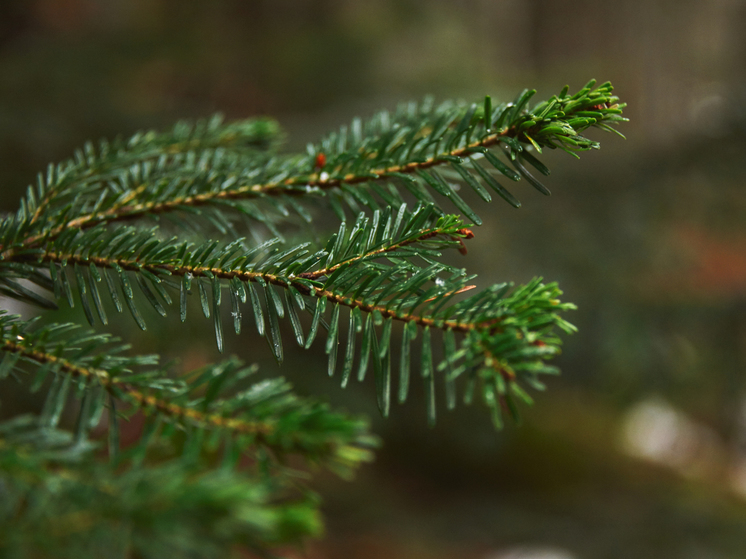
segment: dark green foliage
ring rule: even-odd
[[[82,557],[95,556],[118,557],[222,557],[228,547],[237,543],[260,552],[273,545],[321,534],[321,523],[315,497],[293,491],[289,480],[236,472],[230,463],[208,470],[182,460],[166,460],[156,465],[134,466],[122,471],[94,460],[90,446],[75,444],[68,433],[39,426],[33,417],[22,416],[0,427],[4,443],[0,450],[0,479],[3,495],[0,505],[0,553],[4,557]],[[282,502],[277,500],[278,494],[287,496]]]
[[[392,399],[405,403],[413,375],[423,377],[429,422],[434,424],[440,390],[448,409],[477,397],[489,407],[495,427],[502,427],[504,411],[517,420],[517,401],[532,403],[526,387],[543,390],[540,376],[559,372],[547,362],[561,350],[557,332],[575,330],[561,315],[574,305],[559,301],[560,289],[537,278],[525,285],[498,284],[469,295],[474,277],[442,261],[442,251],[455,248],[463,252],[481,218],[458,191],[463,184],[488,203],[494,192],[516,208],[521,204],[505,185],[523,179],[545,195],[550,192],[528,169],[547,176],[550,170],[535,156],[547,148],[576,152],[599,147],[580,133],[593,126],[612,131],[609,125],[624,120],[609,83],[593,89],[593,81],[574,96],[563,93],[530,108],[533,91],[524,91],[511,103],[409,103],[364,122],[358,119],[297,155],[279,153],[277,125],[264,119],[224,125],[219,118],[192,126],[180,123],[171,134],[144,133],[127,140],[88,145],[69,161],[51,166],[25,196],[17,213],[0,222],[0,294],[46,309],[79,304],[91,326],[107,324],[126,308],[140,329],[149,328],[140,309],[147,304],[163,317],[176,306],[185,322],[189,297],[198,298],[222,353],[227,336],[242,333],[244,315],[267,341],[278,364],[296,345],[307,349],[319,338],[328,357],[326,371],[344,385],[372,374],[380,413],[388,416]],[[50,386],[40,417],[17,417],[0,426],[1,549],[20,557],[41,555],[88,556],[109,533],[111,556],[218,556],[233,543],[260,550],[320,532],[316,501],[299,491],[285,465],[289,454],[348,476],[376,444],[363,421],[330,411],[326,405],[295,397],[281,377],[249,384],[253,369],[233,358],[181,375],[157,366],[157,356],[135,356],[111,337],[57,322],[48,314],[31,321],[0,313],[0,378],[32,375],[32,390]],[[342,222],[324,243],[291,241],[300,222],[308,231],[321,203],[332,209]],[[132,447],[122,447],[120,421],[143,414],[141,439]],[[105,423],[108,433],[108,459],[94,452],[104,441],[94,430]],[[64,413],[75,418],[71,433],[59,428]],[[445,198],[469,220],[449,213]],[[222,324],[228,306],[232,329]],[[49,535],[31,544],[35,532]]]

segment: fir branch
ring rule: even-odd
[[[170,181],[157,174],[143,184],[127,187],[127,181],[110,192],[100,188],[78,191],[72,206],[61,205],[62,213],[46,215],[42,231],[26,236],[17,248],[0,233],[0,260],[12,258],[13,253],[56,238],[67,228],[89,228],[102,223],[110,223],[183,210],[198,211],[202,206],[218,204],[241,211],[242,205],[252,199],[291,198],[329,191],[342,197],[354,209],[360,203],[374,209],[377,205],[368,188],[384,199],[385,203],[399,205],[402,200],[395,183],[399,181],[421,201],[433,203],[434,199],[423,188],[427,187],[450,199],[465,215],[478,225],[482,221],[434,168],[441,167],[453,172],[487,201],[491,198],[482,181],[513,205],[520,205],[514,197],[476,162],[482,157],[498,172],[513,181],[522,177],[546,195],[550,192],[526,170],[525,161],[546,175],[549,171],[523,146],[560,148],[571,153],[598,148],[598,144],[580,135],[585,129],[595,126],[608,131],[610,124],[626,120],[620,116],[622,107],[608,83],[593,89],[590,83],[573,97],[564,92],[528,111],[527,104],[533,92],[524,92],[513,102],[492,108],[491,101],[479,112],[476,105],[431,107],[426,103],[417,111],[404,111],[391,122],[379,116],[365,126],[366,133],[348,141],[335,134],[310,149],[307,157],[277,157],[231,162],[224,171],[203,173],[191,178],[178,177]],[[18,219],[33,227],[43,214],[38,208],[28,217],[37,200],[31,190]],[[502,146],[518,173],[511,170],[487,148]],[[253,208],[250,213],[267,223],[269,219],[261,212]],[[324,154],[324,166],[316,169],[315,164],[319,153]],[[244,182],[251,177],[259,178],[259,182]],[[473,171],[464,165],[469,160]]]
[[[409,216],[404,205],[396,216],[399,225],[394,226],[394,215],[389,213],[382,219],[376,211],[376,223],[368,224],[365,216],[360,216],[355,229],[345,238],[345,226],[326,243],[329,249],[307,257],[302,245],[285,252],[285,258],[273,259],[268,256],[253,265],[251,255],[258,257],[262,253],[255,250],[236,254],[235,250],[241,240],[229,244],[222,252],[210,242],[198,247],[158,239],[155,230],[141,233],[134,229],[122,229],[101,239],[107,233],[102,229],[86,233],[69,230],[70,237],[50,246],[44,253],[29,251],[25,256],[26,264],[45,264],[54,263],[87,269],[91,266],[119,271],[150,274],[154,279],[171,277],[217,279],[275,285],[284,289],[292,287],[302,294],[368,312],[379,312],[383,316],[406,322],[414,322],[422,326],[436,326],[464,331],[474,328],[474,324],[436,320],[390,309],[383,305],[370,304],[367,300],[353,298],[328,287],[335,272],[341,272],[380,257],[402,258],[403,247],[419,244],[421,249],[411,252],[412,256],[439,256],[431,247],[460,246],[460,239],[474,235],[463,227],[463,222],[453,217],[439,218],[432,207],[422,207]],[[398,267],[391,276],[387,286],[397,279],[411,276],[416,269],[407,264]],[[296,264],[303,270],[322,260],[335,261],[333,265],[295,275],[291,271]],[[455,283],[448,288],[443,285],[429,300],[445,293],[451,295],[463,290],[467,286]],[[355,249],[360,249],[354,241],[366,241],[366,246],[357,255]],[[453,273],[454,269],[440,264],[437,271]],[[388,229],[391,239],[374,241]],[[85,247],[84,254],[67,248],[71,246]],[[396,299],[406,292],[392,292],[391,298]],[[213,265],[219,261],[233,263],[221,267]],[[419,229],[416,224],[426,225],[429,220],[432,225]],[[400,228],[403,234],[396,236],[394,230]],[[334,258],[352,252],[348,258]],[[172,258],[178,253],[179,259]]]
[[[452,348],[448,350],[449,384],[467,370],[484,369],[491,384],[498,378],[507,382],[509,391],[520,380],[536,385],[535,374],[555,371],[543,362],[559,353],[559,341],[550,333],[555,326],[569,332],[574,329],[557,314],[575,307],[558,300],[560,292],[554,284],[544,285],[538,280],[512,290],[508,283],[495,286],[454,304],[454,296],[472,288],[464,271],[438,263],[439,249],[461,247],[462,239],[473,235],[456,216],[439,217],[433,206],[420,206],[410,214],[404,205],[397,211],[375,212],[370,219],[362,213],[351,230],[344,221],[322,250],[311,254],[306,243],[284,250],[267,247],[244,251],[239,240],[221,247],[216,241],[198,245],[158,239],[155,229],[147,232],[124,228],[111,233],[103,228],[84,231],[73,231],[43,252],[29,251],[26,264],[53,265],[58,293],[70,290],[66,269],[73,268],[80,298],[90,322],[94,323],[86,289],[96,294],[95,279],[86,280],[83,270],[114,270],[131,313],[142,328],[146,327],[135,305],[129,274],[133,275],[149,303],[162,315],[171,299],[164,286],[179,286],[182,321],[186,316],[186,296],[196,282],[205,316],[213,318],[218,345],[222,352],[221,282],[229,286],[236,332],[240,331],[240,303],[250,300],[259,333],[268,337],[277,361],[284,359],[278,319],[289,315],[299,344],[310,347],[327,306],[331,306],[332,316],[326,343],[330,374],[334,372],[340,307],[351,311],[348,359],[354,359],[354,331],[362,329],[362,322],[356,323],[355,315],[373,317],[377,325],[388,324],[383,330],[382,348],[388,348],[392,322],[427,330],[441,330]],[[314,319],[306,340],[296,311],[315,306]],[[377,334],[369,324],[362,342],[370,344]],[[264,291],[266,305],[260,303],[253,285]],[[463,334],[460,350],[455,349],[454,333]],[[274,287],[286,291],[285,303],[275,294]],[[504,397],[506,390],[500,387],[496,401]],[[361,352],[360,367],[369,359]],[[506,375],[506,371],[518,371],[522,367],[527,371]],[[372,359],[373,366],[381,367],[377,357]],[[415,339],[416,330],[411,330],[409,338]],[[380,358],[384,358],[387,350],[380,349]]]
[[[129,139],[87,145],[73,159],[49,167],[23,199],[17,212],[0,220],[0,294],[47,309],[55,309],[60,298],[81,306],[88,322],[108,324],[107,293],[118,313],[127,308],[140,328],[147,328],[140,310],[143,301],[164,317],[177,298],[181,321],[186,321],[189,295],[197,296],[204,316],[212,319],[219,352],[223,352],[223,311],[228,298],[234,331],[240,334],[244,305],[279,363],[284,357],[281,319],[289,319],[295,341],[306,350],[321,337],[331,377],[340,367],[343,388],[354,374],[361,382],[372,369],[379,410],[388,416],[397,372],[399,403],[407,401],[415,354],[424,385],[429,423],[436,421],[436,380],[443,382],[447,409],[455,407],[460,390],[467,405],[478,392],[499,429],[505,413],[518,421],[518,402],[533,403],[526,389],[544,390],[540,376],[559,372],[548,362],[561,351],[558,333],[576,330],[562,316],[575,306],[561,301],[558,285],[536,278],[525,285],[497,284],[477,292],[465,270],[442,263],[442,250],[457,249],[463,254],[481,219],[458,192],[461,184],[489,203],[494,192],[516,208],[521,204],[499,181],[526,181],[542,194],[551,193],[532,173],[550,174],[538,157],[546,149],[561,149],[575,156],[600,145],[582,134],[591,127],[614,132],[624,109],[608,82],[597,87],[593,81],[572,96],[567,90],[532,107],[533,89],[521,92],[512,103],[410,103],[341,128],[299,154],[277,154],[278,129],[270,120],[178,124],[171,133],[140,133]],[[133,355],[113,337],[78,330],[76,325],[25,321],[0,310],[0,379],[34,372],[32,392],[51,379],[39,417],[17,417],[0,425],[0,554],[29,550],[45,556],[78,545],[86,552],[103,542],[110,550],[112,533],[121,534],[127,554],[173,556],[174,545],[186,543],[184,556],[242,543],[263,552],[275,543],[319,532],[317,502],[298,498],[283,459],[288,452],[348,476],[377,444],[364,421],[333,412],[326,405],[294,396],[282,377],[246,384],[254,369],[233,358],[173,378],[155,356]],[[339,228],[322,247],[285,243],[280,230],[293,213],[309,224],[314,218],[299,201],[320,198],[341,218]],[[142,226],[143,218],[164,219],[202,240],[216,232],[222,240],[186,242]],[[143,411],[144,429],[138,443],[121,449],[120,419]],[[91,434],[107,406],[109,462],[94,459]],[[75,428],[69,432],[58,429],[64,413],[75,409]],[[239,237],[235,225],[241,215],[255,244]],[[433,194],[447,199],[466,219],[447,213]],[[237,468],[242,455],[252,463],[247,476]],[[312,315],[309,328],[300,319],[303,312]],[[411,211],[404,199],[415,199],[418,205]]]
[[[330,275],[340,268],[352,265],[361,262],[380,257],[406,246],[414,244],[422,243],[427,240],[439,237],[444,237],[448,240],[458,242],[461,247],[461,238],[469,239],[474,237],[473,232],[467,228],[463,227],[457,229],[452,226],[446,228],[439,224],[437,226],[424,229],[398,241],[379,248],[372,249],[365,253],[348,258],[329,267],[322,268],[311,272],[304,272],[297,275],[300,278],[311,280],[316,280]]]
[[[106,370],[76,365],[64,359],[48,353],[29,349],[20,344],[7,340],[3,340],[0,351],[14,353],[29,360],[41,365],[49,365],[61,373],[69,375],[73,378],[93,379],[115,397],[123,396],[137,405],[147,409],[154,409],[170,418],[188,421],[201,426],[219,428],[246,434],[253,434],[262,436],[269,435],[274,430],[270,424],[249,421],[213,414],[204,413],[192,408],[185,407],[145,393],[123,379],[111,378]]]
[[[218,114],[206,121],[200,121],[193,124],[185,121],[178,122],[171,132],[161,133],[154,131],[138,132],[127,140],[117,139],[112,142],[101,140],[97,148],[89,141],[82,149],[76,150],[74,158],[54,166],[50,165],[45,175],[39,175],[36,187],[29,186],[27,201],[29,207],[37,206],[32,216],[31,222],[37,221],[51,201],[59,202],[63,196],[78,186],[109,181],[134,168],[146,173],[150,167],[162,174],[166,171],[183,171],[195,162],[201,162],[203,168],[213,163],[213,155],[219,155],[218,162],[233,153],[233,165],[237,156],[253,156],[276,146],[280,127],[270,119],[250,119],[224,124],[222,116]],[[138,196],[135,188],[130,196],[124,198],[120,205],[124,205]]]
[[[128,413],[141,409],[147,414],[168,422],[219,432],[242,441],[237,447],[243,452],[255,445],[263,446],[281,454],[302,452],[308,460],[317,460],[342,473],[349,473],[361,461],[369,459],[368,449],[377,442],[367,434],[366,423],[330,412],[326,406],[296,398],[289,393],[290,386],[281,379],[256,384],[234,395],[222,397],[231,387],[254,372],[237,360],[231,360],[194,371],[172,381],[165,370],[139,371],[143,366],[158,364],[155,356],[126,357],[118,355],[128,347],[111,347],[117,340],[108,336],[76,332],[76,325],[52,325],[36,328],[12,316],[0,315],[0,352],[5,355],[0,365],[0,378],[13,373],[21,363],[31,364],[38,370],[36,382],[41,382],[49,373],[66,387],[73,381],[85,395],[98,387],[115,399],[126,401],[135,406]],[[67,405],[66,390],[52,389],[42,416],[47,427],[55,427],[63,409]],[[84,440],[86,431],[95,426],[93,407],[82,405],[79,411],[80,437]],[[102,409],[103,392],[98,392],[94,408]],[[118,421],[114,415],[110,430]]]
[[[75,445],[69,433],[39,426],[25,417],[0,424],[0,485],[3,495],[0,505],[0,556],[80,557],[89,555],[91,549],[105,549],[108,557],[123,557],[135,554],[140,557],[170,557],[219,556],[227,549],[237,547],[263,552],[281,544],[297,544],[302,537],[319,536],[322,530],[318,499],[311,495],[299,495],[285,476],[269,479],[225,468],[202,471],[186,460],[179,459],[125,468],[98,463],[93,459],[92,448]]]

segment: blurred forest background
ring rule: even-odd
[[[486,222],[469,244],[469,255],[451,258],[480,276],[481,285],[507,280],[523,282],[538,274],[558,283],[580,308],[569,317],[581,330],[567,340],[559,363],[563,372],[524,414],[524,424],[495,434],[485,410],[477,406],[446,412],[442,405],[436,429],[427,429],[421,389],[386,422],[378,417],[372,382],[339,390],[338,379],[327,379],[321,343],[308,353],[290,350],[279,373],[267,346],[249,334],[227,336],[227,351],[261,364],[265,374],[284,374],[304,393],[317,394],[354,413],[370,415],[385,445],[352,483],[324,474],[314,482],[325,503],[327,538],[300,551],[301,556],[337,558],[619,559],[623,558],[742,559],[746,553],[746,104],[746,0],[551,1],[547,0],[276,0],[193,2],[170,0],[1,0],[0,5],[0,211],[14,211],[25,188],[47,164],[67,157],[86,140],[169,126],[177,119],[224,112],[230,119],[271,114],[287,129],[289,149],[297,150],[354,117],[431,93],[437,97],[512,99],[523,87],[537,87],[539,100],[559,92],[567,82],[574,92],[592,77],[613,82],[632,122],[620,128],[628,140],[596,132],[603,148],[576,161],[562,153],[548,153],[550,199],[520,184],[521,210],[500,202],[473,205]],[[142,352],[159,352],[192,367],[218,358],[209,323],[195,314],[188,324],[148,316],[151,331],[141,334],[125,316],[114,327]],[[41,406],[8,382],[0,387],[2,417]],[[78,309],[58,311],[83,322]]]

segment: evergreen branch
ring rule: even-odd
[[[597,143],[579,135],[590,126],[612,131],[609,125],[625,120],[621,115],[622,107],[608,82],[592,90],[592,81],[578,93],[569,97],[567,90],[530,110],[526,108],[533,91],[525,91],[514,102],[493,107],[488,97],[483,107],[445,104],[435,108],[429,103],[401,108],[392,120],[384,111],[365,124],[353,124],[349,138],[345,129],[310,147],[307,157],[257,157],[229,161],[224,165],[197,165],[197,173],[189,177],[189,165],[176,165],[176,177],[146,170],[121,177],[119,185],[102,177],[99,186],[86,185],[69,191],[70,203],[61,198],[58,212],[42,212],[31,189],[17,217],[20,228],[31,229],[17,244],[18,231],[0,232],[0,260],[12,258],[13,253],[58,237],[67,227],[82,228],[181,210],[200,212],[203,206],[221,204],[269,224],[273,221],[254,206],[245,206],[252,200],[282,198],[306,219],[311,219],[292,199],[296,197],[328,192],[333,208],[344,218],[338,198],[357,212],[361,204],[375,210],[378,206],[374,193],[387,205],[399,206],[403,200],[399,191],[399,182],[421,202],[435,203],[427,187],[446,197],[476,225],[482,222],[447,180],[449,174],[470,186],[485,201],[492,199],[484,184],[516,207],[521,204],[492,176],[495,172],[515,181],[522,177],[546,195],[550,192],[525,168],[527,163],[546,175],[550,171],[529,152],[529,147],[541,152],[542,147],[559,148],[571,153],[600,147]],[[517,171],[513,171],[488,148],[500,146]],[[478,164],[483,158],[494,168],[490,173]],[[435,167],[444,167],[445,177]]]
[[[289,543],[295,544],[303,537],[320,535],[322,528],[317,498],[290,490],[288,480],[268,479],[227,468],[199,471],[192,462],[181,459],[123,468],[95,462],[90,446],[77,445],[71,433],[39,426],[33,419],[22,416],[0,424],[0,485],[3,495],[0,505],[0,556],[81,557],[95,549],[105,549],[107,556],[172,557],[216,556],[226,549],[237,546],[258,551]]]
[[[299,276],[295,279],[264,272],[250,272],[188,265],[178,266],[169,264],[145,265],[135,260],[114,260],[96,257],[81,257],[72,255],[48,253],[44,258],[44,262],[69,263],[84,266],[93,265],[97,267],[134,272],[149,272],[155,275],[177,276],[190,279],[197,278],[228,280],[236,279],[245,283],[257,283],[261,285],[273,285],[286,289],[292,287],[302,294],[369,313],[376,312],[385,318],[390,318],[404,322],[412,322],[421,326],[430,326],[450,329],[461,332],[465,332],[483,325],[451,320],[440,320],[403,312],[398,312],[383,305],[373,305],[360,298],[353,298],[330,289],[325,289],[309,284],[306,278]],[[326,274],[325,269],[318,272],[307,272],[314,279]],[[451,295],[465,291],[465,285],[450,291],[446,294]],[[498,328],[496,324],[488,324],[492,328]],[[408,267],[401,272],[409,271]],[[400,277],[401,273],[394,276]]]
[[[455,406],[460,393],[468,405],[478,392],[499,429],[506,414],[518,421],[517,403],[533,403],[526,389],[544,390],[541,375],[559,373],[549,361],[561,351],[558,333],[576,330],[562,316],[575,306],[560,301],[561,290],[537,278],[522,286],[505,283],[461,296],[475,288],[465,270],[442,263],[441,250],[456,248],[463,254],[480,218],[458,192],[462,184],[489,203],[494,192],[516,208],[521,204],[497,179],[524,180],[546,196],[551,192],[531,173],[550,174],[536,154],[559,148],[573,155],[600,146],[582,134],[591,127],[617,132],[612,126],[626,120],[609,82],[596,87],[593,81],[572,96],[567,89],[531,108],[532,89],[523,91],[512,103],[410,103],[341,128],[299,154],[277,154],[277,125],[263,119],[224,124],[217,118],[193,126],[180,124],[166,134],[149,132],[77,150],[74,159],[50,166],[22,200],[17,213],[0,218],[0,295],[52,310],[62,298],[81,305],[88,322],[108,324],[106,294],[119,313],[126,307],[140,328],[147,328],[140,309],[144,301],[162,316],[177,298],[181,321],[186,321],[189,295],[197,296],[204,316],[212,319],[219,352],[223,351],[223,316],[228,297],[234,331],[240,333],[245,305],[279,364],[284,356],[281,319],[288,317],[296,343],[306,349],[322,337],[330,377],[340,369],[343,388],[354,375],[361,382],[372,369],[379,410],[388,416],[397,373],[399,404],[407,400],[414,361],[419,360],[430,424],[436,421],[436,379],[442,383],[448,410]],[[32,393],[49,384],[39,417],[18,416],[0,425],[0,554],[85,555],[98,548],[145,557],[217,556],[236,544],[260,551],[320,531],[316,499],[298,495],[299,488],[284,459],[290,453],[346,476],[370,456],[377,443],[364,421],[331,411],[326,405],[296,397],[282,377],[249,383],[254,369],[233,358],[173,377],[152,355],[130,356],[116,338],[79,330],[76,325],[25,321],[0,309],[0,380],[33,372]],[[342,222],[321,249],[309,243],[286,244],[279,229],[294,213],[308,224],[314,219],[300,201],[322,197]],[[164,219],[203,240],[217,231],[222,241],[186,242],[142,226],[142,218]],[[108,406],[108,461],[96,460],[94,430]],[[143,414],[143,430],[135,444],[122,447],[121,419]],[[469,222],[444,210],[433,193],[449,200]],[[255,246],[237,235],[236,218],[242,217]],[[71,432],[57,428],[68,411],[75,414]],[[419,206],[410,211],[405,200],[414,198]],[[311,314],[310,327],[300,319],[303,312]]]
[[[474,237],[473,232],[465,227],[457,228],[452,225],[448,228],[439,222],[436,226],[423,229],[397,241],[378,248],[374,248],[362,254],[350,257],[331,266],[310,272],[304,272],[297,275],[301,278],[311,280],[316,280],[330,275],[341,268],[365,261],[380,257],[409,245],[418,244],[437,237],[444,237],[448,240],[458,242],[460,247],[464,247],[460,238],[470,239]],[[462,223],[454,220],[458,226]]]
[[[363,330],[363,315],[367,315],[358,375],[362,379],[370,362],[377,371],[391,370],[385,363],[394,321],[403,325],[409,345],[419,330],[443,332],[448,347],[446,360],[449,384],[466,371],[481,371],[480,377],[496,394],[494,403],[506,399],[520,379],[538,387],[536,374],[556,371],[543,362],[559,352],[559,341],[551,333],[555,326],[569,332],[574,329],[557,314],[575,307],[558,301],[560,293],[555,284],[543,285],[538,279],[511,292],[508,283],[495,286],[454,304],[454,296],[471,288],[465,272],[439,263],[439,249],[457,247],[472,234],[456,216],[439,216],[433,206],[420,206],[410,214],[404,205],[397,212],[376,210],[371,218],[362,213],[350,231],[344,221],[322,250],[311,254],[306,243],[284,250],[265,246],[246,252],[237,240],[220,248],[217,242],[194,245],[158,239],[155,231],[144,232],[125,228],[112,232],[103,228],[70,232],[44,251],[28,252],[26,263],[51,264],[57,292],[73,298],[66,270],[72,268],[84,310],[91,324],[94,317],[88,298],[89,290],[98,311],[101,299],[96,286],[105,270],[115,271],[129,309],[140,326],[146,327],[134,303],[134,292],[127,274],[132,274],[149,303],[162,315],[171,300],[165,287],[179,287],[181,318],[185,321],[187,296],[196,282],[205,317],[213,317],[219,350],[224,345],[220,312],[222,283],[228,285],[235,331],[241,331],[241,304],[250,300],[258,332],[267,338],[278,362],[284,359],[278,318],[290,317],[297,343],[310,348],[329,305],[332,311],[326,343],[330,375],[335,369],[341,307],[351,311],[343,384],[349,379],[354,358],[355,334]],[[306,337],[297,315],[298,310],[309,310],[315,316]],[[377,351],[375,326],[383,325],[381,347]],[[455,333],[463,335],[461,349],[456,349]],[[117,290],[109,283],[110,294],[117,304]],[[284,302],[275,291],[275,287],[285,292]],[[408,363],[399,366],[408,376]],[[499,380],[508,387],[493,386]]]
[[[193,278],[217,279],[275,285],[282,288],[292,288],[303,294],[367,312],[380,312],[383,316],[427,326],[436,326],[436,320],[397,311],[360,299],[352,298],[330,288],[340,273],[354,266],[365,265],[367,261],[384,256],[397,259],[407,256],[425,257],[429,263],[440,254],[431,249],[460,245],[460,239],[474,235],[463,227],[463,222],[453,216],[438,217],[433,207],[419,207],[411,216],[403,205],[395,217],[393,212],[375,213],[372,224],[363,214],[347,237],[345,224],[329,241],[325,250],[309,255],[304,244],[274,256],[257,250],[235,254],[241,240],[229,244],[221,252],[212,241],[198,247],[158,239],[155,230],[143,233],[133,229],[123,229],[110,233],[102,228],[85,232],[69,230],[67,236],[52,244],[44,252],[28,251],[24,256],[27,265],[53,263],[75,267],[79,293],[87,306],[87,292],[96,293],[101,277],[86,281],[82,270],[97,268],[148,274],[156,290],[161,278],[182,277],[191,283]],[[389,273],[389,281],[381,289],[416,271],[410,264],[401,264]],[[58,293],[69,293],[68,300],[72,302],[72,295],[64,273],[56,273]],[[428,299],[447,292],[452,295],[466,287],[460,283],[442,287]],[[446,320],[442,325],[465,332],[475,325]],[[323,259],[332,264],[312,271],[300,272],[314,266]],[[455,269],[439,264],[436,271],[454,273]],[[122,284],[126,299],[131,301],[131,288]],[[419,249],[404,253],[404,246],[419,244]],[[86,247],[82,255],[73,247]],[[87,315],[92,324],[93,314],[87,310]],[[381,267],[375,267],[370,270],[376,274]],[[169,296],[162,291],[163,298],[168,302]],[[392,292],[394,298],[404,293]],[[165,314],[156,302],[155,308]],[[224,266],[214,266],[221,261]]]
[[[67,253],[47,252],[40,261],[47,263],[51,262],[101,268],[139,273],[148,272],[156,277],[163,276],[173,276],[186,278],[190,281],[195,278],[226,280],[238,280],[245,283],[257,283],[261,285],[273,285],[286,289],[292,287],[302,294],[366,312],[376,312],[387,318],[391,318],[404,322],[412,322],[422,326],[432,326],[452,329],[463,333],[480,325],[450,320],[439,320],[397,311],[382,305],[373,305],[362,299],[353,298],[330,289],[324,289],[313,284],[308,280],[317,280],[343,267],[349,267],[359,262],[393,251],[406,245],[433,237],[431,230],[422,239],[416,239],[387,248],[377,249],[334,266],[328,269],[324,268],[313,272],[304,272],[295,277],[290,277],[262,271],[246,271],[194,265],[172,264],[145,264],[137,259],[114,259],[105,257],[83,256]],[[404,266],[400,272],[391,275],[395,278],[401,277],[410,271],[410,266]],[[450,296],[464,291],[466,286],[462,285],[445,293]],[[441,266],[439,271],[450,270],[445,266]],[[393,293],[392,300],[399,294]],[[434,295],[428,300],[433,301]]]
[[[185,420],[202,426],[220,428],[246,434],[269,435],[273,430],[272,426],[268,424],[204,413],[192,408],[185,407],[145,393],[123,379],[111,378],[105,370],[76,365],[62,358],[43,352],[29,349],[17,343],[7,340],[3,340],[0,350],[18,355],[43,366],[48,365],[61,373],[69,375],[73,378],[93,379],[114,396],[119,398],[123,395],[137,405],[148,409],[152,408],[174,419]]]
[[[18,228],[24,231],[22,247],[31,247],[44,240],[54,238],[68,227],[87,227],[105,221],[96,217],[104,211],[116,212],[156,185],[173,191],[174,183],[190,184],[196,182],[214,181],[216,174],[223,174],[224,180],[235,181],[244,176],[239,170],[255,167],[259,161],[269,161],[273,157],[267,152],[276,146],[279,129],[275,122],[267,119],[251,119],[224,124],[219,114],[211,119],[195,123],[179,122],[170,133],[140,132],[127,140],[101,141],[97,150],[90,141],[69,160],[49,167],[46,174],[39,174],[37,184],[28,188],[15,221]],[[9,236],[17,238],[19,232],[7,229],[12,223],[5,221],[6,231],[0,230],[0,260],[8,257]],[[264,213],[245,208],[254,218],[265,222],[271,218]]]
[[[76,195],[75,186],[107,182],[137,169],[141,175],[155,169],[161,177],[166,171],[183,170],[196,162],[204,168],[216,162],[210,161],[216,155],[223,160],[229,151],[236,156],[253,156],[272,147],[277,143],[279,128],[276,122],[266,119],[251,119],[224,124],[221,115],[216,115],[207,121],[201,121],[193,124],[185,121],[177,123],[170,133],[160,133],[153,131],[139,132],[126,140],[117,139],[112,142],[101,140],[97,149],[90,141],[82,149],[76,150],[74,158],[56,165],[50,165],[45,176],[39,175],[36,188],[29,186],[26,202],[30,208],[36,206],[31,218],[32,223],[38,221],[52,201],[59,203],[65,200],[63,194]],[[137,197],[137,188],[119,202],[120,207]]]
[[[42,424],[55,428],[67,401],[68,388],[72,381],[86,394],[95,399],[93,405],[82,405],[79,411],[80,439],[98,422],[96,409],[101,410],[105,404],[104,391],[117,400],[128,401],[136,406],[129,413],[139,409],[162,420],[196,428],[222,432],[233,438],[240,437],[239,450],[244,451],[251,446],[259,445],[281,453],[302,452],[307,459],[320,461],[346,475],[361,461],[369,459],[368,450],[376,441],[366,433],[366,424],[331,412],[324,406],[296,398],[289,393],[290,385],[280,379],[257,383],[229,398],[218,398],[238,382],[255,372],[234,359],[195,371],[173,381],[164,370],[136,371],[132,369],[157,363],[157,356],[123,357],[117,355],[127,347],[110,347],[117,339],[104,335],[74,335],[75,325],[53,325],[36,329],[12,316],[0,315],[0,350],[5,356],[0,365],[0,378],[13,373],[19,361],[31,364],[38,370],[35,382],[39,383],[52,372],[57,387],[52,389],[42,416]],[[117,436],[110,440],[110,455],[116,456],[118,449]],[[113,416],[110,425],[110,433],[116,433],[118,420]]]
[[[573,97],[556,97],[539,105],[531,113],[523,114],[511,103],[497,107],[490,125],[485,125],[488,119],[476,113],[475,106],[460,108],[448,115],[449,125],[441,132],[441,136],[427,139],[427,146],[445,144],[450,148],[425,155],[423,151],[416,152],[417,160],[385,166],[374,166],[387,157],[380,151],[384,146],[391,150],[392,145],[381,144],[388,141],[384,134],[374,135],[369,140],[370,148],[350,159],[350,152],[355,146],[333,153],[332,141],[328,140],[311,149],[315,154],[323,153],[325,164],[322,169],[330,168],[332,173],[320,169],[311,175],[293,176],[281,181],[243,185],[232,188],[196,194],[162,202],[149,202],[119,207],[93,222],[81,221],[75,227],[84,227],[99,221],[116,221],[133,218],[145,214],[158,214],[188,206],[195,207],[221,200],[237,200],[279,194],[302,195],[315,190],[326,190],[347,185],[387,180],[453,162],[460,164],[475,154],[484,154],[483,150],[508,140],[507,147],[512,150],[511,158],[523,150],[521,143],[533,145],[540,151],[542,146],[552,148],[561,146],[578,151],[598,148],[598,144],[578,135],[585,129],[606,122],[618,122],[622,107],[617,98],[610,95],[611,85],[606,83],[591,93],[592,82]],[[424,139],[432,122],[427,120],[407,131],[413,141]],[[451,130],[452,123],[468,116],[467,128]],[[298,164],[294,174],[313,167],[310,160]],[[460,137],[467,138],[471,136],[480,138],[451,148]],[[525,91],[515,102],[525,107]],[[489,133],[492,126],[502,124],[507,121],[498,132]],[[398,129],[394,122],[383,134]],[[363,165],[375,154],[374,164]],[[346,169],[353,167],[355,172],[343,173]],[[320,151],[326,145],[330,153]],[[406,130],[404,122],[400,130]]]

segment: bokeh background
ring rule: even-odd
[[[559,362],[563,372],[524,414],[524,424],[496,433],[480,407],[440,412],[438,426],[428,430],[419,390],[386,421],[378,419],[372,382],[342,390],[324,374],[323,350],[292,351],[279,372],[265,343],[248,334],[228,337],[228,350],[261,365],[266,374],[284,374],[304,393],[317,394],[354,413],[369,415],[385,446],[351,483],[323,474],[314,483],[324,498],[328,535],[294,554],[316,558],[555,559],[628,558],[737,559],[746,557],[746,51],[746,2],[742,0],[553,1],[549,0],[273,0],[200,2],[168,0],[1,0],[0,5],[0,211],[14,211],[25,187],[48,162],[63,159],[86,140],[170,126],[175,119],[224,112],[230,119],[272,114],[288,132],[288,149],[295,150],[352,118],[430,93],[439,98],[511,98],[525,86],[539,89],[537,99],[557,93],[567,82],[576,91],[590,78],[613,81],[632,121],[622,128],[628,140],[596,132],[604,147],[577,160],[549,153],[551,199],[524,186],[516,191],[524,206],[518,211],[499,201],[475,206],[484,219],[466,257],[454,256],[485,284],[505,280],[526,281],[537,274],[560,282],[567,298],[580,306],[570,317],[581,331],[568,339]],[[217,359],[209,322],[194,314],[188,325],[149,316],[152,332],[140,334],[125,316],[114,328],[143,350],[180,358],[184,367]],[[40,404],[4,383],[0,413],[8,415]]]

